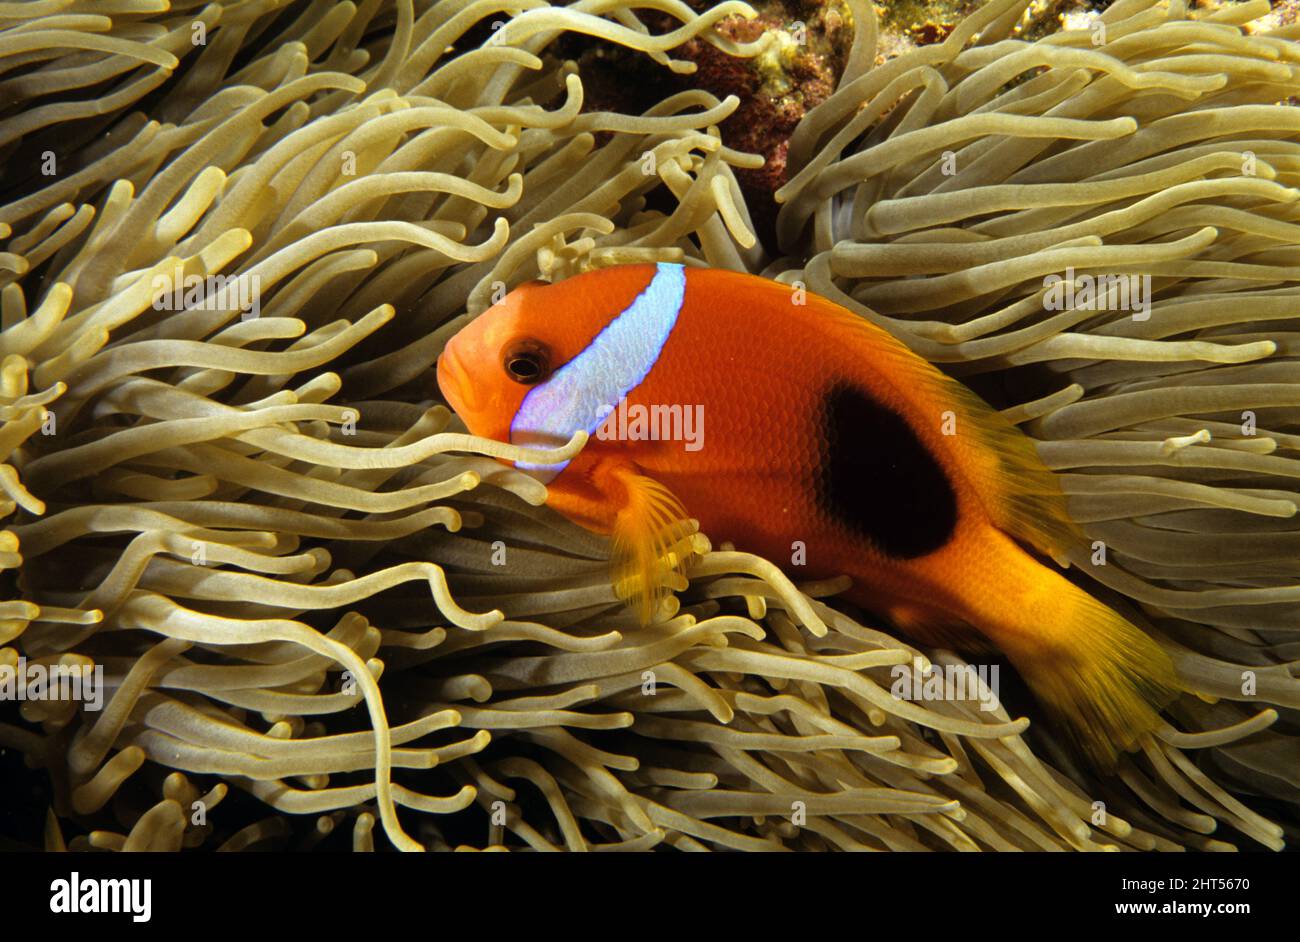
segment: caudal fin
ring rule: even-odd
[[[1050,573],[1059,583],[1021,614],[1007,630],[992,629],[988,633],[1014,663],[1041,702],[1092,760],[1105,769],[1113,768],[1121,751],[1128,751],[1157,726],[1161,709],[1178,696],[1181,688],[1169,656],[1151,638],[1114,611],[1057,574]]]

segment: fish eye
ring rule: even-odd
[[[546,346],[535,340],[522,340],[511,344],[507,349],[503,360],[505,370],[511,379],[523,385],[533,385],[546,379],[550,372],[550,355]]]

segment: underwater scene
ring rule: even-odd
[[[1284,851],[1300,843],[1300,2],[1169,0],[572,0],[34,0],[0,3],[0,849],[14,851],[534,851]]]

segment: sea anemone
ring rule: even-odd
[[[702,42],[737,60],[760,59],[768,40],[730,40],[725,24],[755,11],[733,0],[697,11],[680,0],[356,0],[112,0],[0,4],[0,521],[0,668],[101,668],[108,701],[26,698],[0,735],[48,784],[47,848],[311,847],[336,833],[372,850],[376,824],[398,849],[1141,849],[1281,847],[1300,803],[1296,613],[1300,590],[1300,311],[1300,110],[1283,103],[1297,88],[1300,28],[1252,29],[1267,1],[1196,10],[1181,0],[1119,0],[1082,28],[1017,39],[1028,0],[991,0],[935,42],[878,63],[876,13],[867,1],[846,4],[854,38],[834,92],[802,116],[789,142],[771,245],[761,243],[736,172],[763,166],[718,130],[742,102],[687,86],[638,114],[590,109],[578,63],[553,52],[561,35],[635,54],[680,77],[694,69],[673,50]],[[1074,760],[1025,698],[1013,714],[954,697],[914,702],[891,695],[891,683],[961,662],[949,651],[921,649],[834,599],[844,580],[794,585],[773,563],[692,537],[701,553],[649,628],[619,602],[608,580],[608,543],[545,509],[542,485],[496,460],[533,454],[465,435],[437,398],[431,368],[448,337],[516,284],[632,261],[682,261],[796,281],[877,323],[984,394],[1036,440],[1093,546],[1071,561],[1091,590],[1134,614],[1169,651],[1187,688],[1161,729],[1107,777]],[[1075,301],[1053,311],[1049,294],[1126,274],[1150,277],[1147,315]]]

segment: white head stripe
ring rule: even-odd
[[[680,264],[659,263],[650,284],[579,353],[544,382],[529,390],[511,424],[511,442],[518,445],[552,446],[566,443],[579,428],[592,434],[616,405],[645,379],[656,362],[680,312],[685,293],[685,270]],[[520,462],[516,467],[535,472],[546,481],[556,476],[566,465],[531,465]]]

